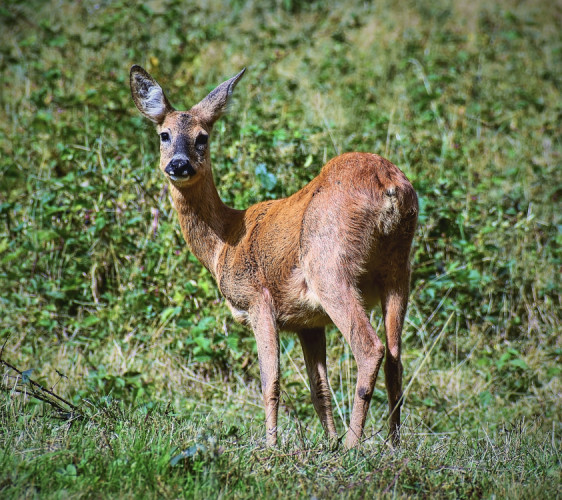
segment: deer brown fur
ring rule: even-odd
[[[192,252],[213,275],[235,319],[251,326],[256,337],[266,419],[267,445],[277,442],[277,417],[280,393],[279,374],[279,330],[296,332],[302,345],[314,406],[329,438],[337,439],[332,410],[326,363],[325,326],[334,322],[349,344],[357,364],[357,381],[351,419],[345,442],[347,448],[359,444],[380,365],[386,353],[385,379],[389,400],[391,436],[398,443],[402,387],[401,334],[408,299],[410,278],[410,249],[417,222],[418,205],[416,193],[404,174],[389,161],[375,154],[347,153],[332,159],[310,183],[288,198],[258,203],[245,210],[234,210],[221,202],[215,186],[211,169],[208,140],[214,122],[224,113],[233,90],[245,71],[220,85],[198,104],[186,112],[175,111],[154,79],[138,65],[131,68],[131,91],[138,109],[156,125],[161,138],[161,169],[169,180],[171,193],[183,235]],[[366,311],[380,303],[384,317],[386,349],[370,324]]]

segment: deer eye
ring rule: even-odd
[[[165,132],[164,132],[160,134],[161,141],[164,142],[168,142],[170,140],[170,136],[169,133]]]
[[[195,142],[196,147],[201,149],[207,144],[208,140],[208,135],[206,134],[200,134],[196,137]]]

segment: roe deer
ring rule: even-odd
[[[418,205],[416,192],[401,170],[387,160],[375,154],[347,153],[332,159],[310,183],[288,198],[257,203],[246,210],[234,210],[220,200],[213,178],[208,141],[214,122],[224,114],[233,91],[245,70],[221,84],[188,111],[175,111],[157,83],[141,66],[134,65],[130,73],[132,97],[141,113],[156,124],[160,140],[160,168],[169,180],[171,194],[185,240],[193,253],[213,276],[235,319],[251,326],[256,337],[265,413],[267,446],[277,443],[277,418],[280,393],[278,329],[296,332],[302,345],[314,407],[330,440],[337,440],[327,376],[325,326],[334,322],[349,344],[357,364],[357,381],[350,424],[345,441],[346,448],[354,447],[360,440],[379,368],[385,354],[385,348],[371,325],[365,308],[381,303],[386,335],[385,380],[389,401],[391,437],[398,444],[402,387],[401,334],[409,294],[411,245],[417,223]]]

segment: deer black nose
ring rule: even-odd
[[[195,175],[195,171],[187,158],[173,158],[166,167],[165,171],[168,175],[176,177],[183,177]]]

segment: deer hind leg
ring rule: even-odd
[[[360,300],[357,290],[342,279],[331,279],[323,286],[314,287],[321,304],[334,323],[342,333],[349,344],[357,364],[357,381],[350,424],[344,445],[348,449],[357,445],[361,438],[371,398],[373,393],[378,372],[384,356],[385,348],[372,326]]]
[[[336,441],[337,437],[332,410],[330,390],[327,374],[326,359],[326,340],[324,327],[299,331],[298,335],[301,343],[310,384],[311,398],[316,411],[325,430],[331,440]]]
[[[395,275],[391,281],[384,284],[381,296],[381,304],[384,318],[386,341],[386,358],[384,366],[385,380],[389,403],[389,415],[390,433],[393,445],[398,446],[400,439],[400,411],[402,403],[402,377],[403,369],[401,361],[401,336],[407,305],[409,293],[409,283],[410,275],[409,266],[405,266],[405,272],[400,276]]]
[[[250,312],[250,316],[252,327],[256,340],[261,378],[261,382],[266,421],[266,446],[275,446],[277,442],[277,422],[280,393],[279,344],[279,340],[271,302],[271,297],[268,290],[264,288],[263,293],[258,302]]]

